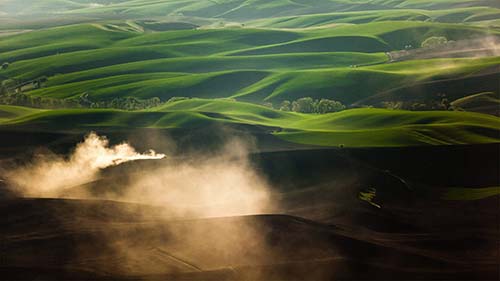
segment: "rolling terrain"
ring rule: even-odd
[[[0,0],[0,233],[0,280],[25,280],[497,280],[500,238],[500,1],[490,0],[45,0]]]
[[[39,111],[16,107],[4,106],[0,108],[5,116],[0,128],[4,130],[19,129],[34,131],[60,132],[69,131],[81,132],[100,129],[105,131],[110,130],[150,128],[151,129],[194,129],[217,124],[224,124],[228,126],[246,126],[255,127],[284,140],[294,143],[323,146],[367,147],[394,146],[443,145],[479,143],[497,143],[500,123],[497,117],[474,113],[456,112],[422,112],[398,111],[383,109],[354,109],[336,113],[316,115],[284,112],[253,104],[226,100],[189,99],[182,101],[172,102],[158,108],[134,112],[119,110],[43,110]]]
[[[157,97],[164,102],[173,97],[218,98],[231,98],[258,103],[271,102],[277,109],[282,101],[306,97],[335,99],[347,105],[380,106],[381,103],[405,100],[382,95],[410,85],[418,87],[438,80],[459,81],[486,70],[490,75],[498,75],[498,59],[496,45],[486,46],[491,52],[479,57],[420,58],[399,62],[391,62],[388,52],[400,50],[407,46],[418,46],[429,36],[443,36],[451,40],[464,40],[468,38],[498,38],[498,31],[463,25],[422,22],[392,22],[388,21],[313,30],[287,30],[242,28],[236,29],[206,29],[145,33],[129,28],[108,28],[103,24],[79,24],[42,30],[6,37],[0,43],[0,61],[9,62],[9,67],[0,72],[4,78],[10,81],[10,89],[44,77],[47,81],[37,88],[21,88],[28,96],[64,99],[77,98],[85,93],[92,102],[128,96],[143,99]],[[476,77],[477,82],[458,94],[450,81],[437,92],[430,91],[425,99],[417,97],[411,99],[418,102],[437,101],[444,94],[456,99],[486,91],[499,92],[492,77]],[[474,43],[479,46],[483,42],[479,40]],[[80,40],[84,37],[92,40]]]
[[[4,275],[20,280],[33,279],[93,280],[122,279],[157,280],[167,278],[178,280],[238,280],[245,279],[328,280],[335,278],[414,280],[437,278],[441,280],[468,279],[491,279],[498,275],[495,246],[498,238],[496,201],[499,193],[498,188],[448,188],[454,184],[446,180],[458,171],[464,170],[456,180],[462,184],[470,182],[481,185],[498,184],[494,167],[483,169],[476,166],[464,167],[458,160],[454,166],[446,162],[455,157],[465,157],[471,161],[481,161],[485,155],[499,148],[491,146],[462,147],[454,152],[442,147],[422,148],[416,151],[411,149],[369,150],[311,150],[263,153],[256,155],[255,164],[264,169],[276,192],[275,212],[282,215],[257,215],[197,218],[171,213],[173,205],[154,206],[95,199],[0,199],[0,208],[11,215],[2,218],[2,250],[5,255],[0,269]],[[96,199],[103,193],[119,195],[125,181],[138,177],[127,166],[103,171],[101,179],[83,187],[96,190]],[[434,165],[450,165],[439,172],[425,160],[430,155],[450,156]],[[146,165],[151,172],[166,163],[136,163],[136,167]],[[371,189],[376,192],[370,201],[361,200],[359,195]],[[398,166],[401,157],[411,161],[412,165]],[[210,207],[211,202],[197,206],[202,210]],[[484,175],[480,181],[474,178],[475,172]],[[402,183],[393,173],[397,173],[406,180]],[[458,207],[462,216],[455,216]],[[417,181],[421,176],[426,182]]]

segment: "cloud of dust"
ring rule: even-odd
[[[161,159],[166,156],[151,150],[146,153],[139,153],[127,143],[111,146],[105,137],[101,137],[94,133],[90,133],[85,138],[83,142],[78,144],[72,154],[67,158],[57,155],[37,155],[35,159],[29,164],[15,168],[6,172],[6,179],[14,186],[15,192],[27,197],[60,197],[65,190],[70,188],[90,181],[95,180],[100,170],[111,166],[115,166],[126,162],[145,159]]]
[[[476,38],[467,40],[451,41],[448,43],[431,49],[423,48],[413,50],[409,53],[411,58],[416,59],[429,59],[426,64],[419,67],[414,67],[408,71],[424,75],[423,78],[429,78],[436,75],[434,72],[429,72],[430,69],[440,71],[440,75],[453,75],[462,74],[466,66],[470,65],[470,59],[476,59],[500,56],[500,37],[487,36],[487,37]],[[447,59],[440,59],[442,58],[449,58]]]
[[[206,217],[240,215],[260,213],[269,211],[270,201],[270,189],[266,182],[251,164],[248,158],[249,144],[241,139],[230,139],[221,150],[212,155],[200,154],[196,155],[189,160],[173,161],[157,168],[146,171],[140,169],[134,172],[124,192],[119,195],[111,195],[111,199],[159,205],[168,208],[175,216]]]
[[[269,261],[275,256],[269,247],[266,236],[271,231],[262,225],[260,217],[244,216],[272,212],[275,203],[269,186],[248,157],[253,145],[250,138],[228,137],[221,148],[207,152],[190,153],[188,157],[169,157],[162,161],[143,161],[104,170],[109,167],[140,159],[161,159],[166,156],[152,151],[140,155],[128,142],[111,147],[107,138],[90,133],[67,158],[60,156],[39,156],[30,163],[8,171],[6,179],[21,196],[93,199],[107,199],[145,204],[138,210],[132,208],[137,204],[130,204],[130,209],[124,213],[103,213],[105,224],[84,218],[75,225],[73,218],[66,222],[62,217],[61,225],[70,229],[86,227],[99,230],[91,240],[75,242],[76,257],[67,261],[69,267],[74,263],[96,271],[123,275],[162,274],[220,269],[235,266],[259,265]],[[80,191],[88,187],[88,182],[98,193]],[[131,217],[127,224],[113,223],[124,218]],[[141,218],[136,225],[130,211]],[[104,211],[109,201],[102,201],[101,207]],[[103,173],[112,184],[101,180]],[[82,212],[81,216],[85,217],[86,211],[76,210],[76,214]],[[100,242],[103,246],[96,248]]]
[[[488,56],[500,56],[500,38],[496,37],[490,37],[492,36],[481,39],[481,47],[486,50]]]
[[[156,160],[165,158],[165,154],[159,154],[152,150],[145,153],[139,153],[128,143],[110,146],[107,138],[90,132],[85,138],[83,142],[79,143],[68,157],[50,154],[38,155],[28,164],[16,167],[5,172],[6,179],[17,194],[26,197],[97,199],[105,199],[161,206],[171,215],[177,217],[207,217],[240,215],[262,213],[270,211],[271,191],[266,181],[253,166],[248,157],[252,144],[248,139],[233,137],[229,138],[220,149],[207,153],[196,153],[187,157],[156,162],[152,165],[130,165],[109,176],[107,184],[100,181],[104,169],[137,160]],[[90,186],[99,192],[88,191]]]

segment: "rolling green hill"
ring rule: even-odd
[[[484,143],[497,142],[498,121],[496,117],[465,112],[474,111],[495,115],[499,90],[495,80],[500,71],[500,29],[498,25],[500,6],[497,1],[449,0],[316,0],[312,1],[218,0],[167,0],[56,0],[19,2],[8,0],[0,4],[0,76],[2,100],[10,104],[48,107],[108,106],[113,101],[130,97],[139,100],[155,100],[154,105],[164,104],[159,108],[131,112],[109,109],[77,109],[31,110],[8,106],[1,109],[0,120],[5,128],[39,128],[59,131],[99,127],[123,129],[129,127],[166,129],[195,127],[216,123],[262,127],[282,139],[297,143],[332,146],[402,146],[406,145]],[[280,111],[258,105],[266,103],[278,108],[283,101],[293,101],[303,97],[336,100],[352,109],[335,114],[309,115]],[[428,111],[424,112],[390,111],[365,107],[380,107],[419,110],[454,109],[455,112]],[[442,41],[441,46],[421,47],[422,43],[433,36]],[[165,102],[174,97],[190,97],[187,101]],[[73,103],[84,98],[87,105]],[[236,101],[220,100],[227,97]]]
[[[467,8],[462,8],[439,10],[411,9],[375,10],[323,13],[306,15],[301,15],[282,17],[276,17],[256,20],[247,23],[248,26],[261,27],[286,28],[309,28],[327,26],[333,26],[337,24],[358,24],[385,21],[427,21],[449,23],[472,23],[492,19],[496,19],[500,17],[500,9],[489,7],[469,7]]]
[[[14,119],[19,118],[23,116],[30,115],[39,112],[41,112],[41,110],[26,107],[16,106],[0,105],[0,122],[7,121]]]
[[[499,7],[498,2],[490,0],[483,1],[457,0],[423,1],[419,0],[393,1],[371,0],[364,1],[348,0],[340,0],[288,1],[280,0],[271,2],[263,0],[227,0],[215,1],[203,0],[197,1],[183,0],[173,1],[139,0],[92,1],[80,0],[59,0],[39,1],[29,0],[20,5],[18,1],[6,0],[0,10],[5,13],[16,14],[36,14],[63,13],[108,16],[119,14],[130,16],[151,16],[178,15],[207,18],[222,18],[234,20],[244,20],[273,17],[323,13],[328,12],[337,12],[402,9],[433,9],[437,10],[444,9],[457,9],[467,7]]]
[[[3,106],[2,112],[21,112],[0,121],[0,129],[14,128],[27,130],[48,131],[83,131],[95,129],[110,130],[123,128],[188,129],[200,128],[212,124],[219,123],[231,126],[242,125],[256,126],[267,129],[267,133],[290,142],[309,145],[359,147],[385,147],[482,143],[492,143],[499,142],[500,118],[476,113],[454,112],[416,112],[378,109],[357,109],[322,115],[296,113],[279,111],[258,105],[227,100],[215,100],[191,99],[169,103],[154,109],[141,111],[99,110],[80,109],[68,110],[33,111]]]
[[[0,268],[2,280],[131,280],[144,279],[221,280],[282,279],[312,280],[403,279],[489,280],[498,277],[498,256],[491,249],[498,248],[498,219],[500,127],[500,0],[0,0],[0,208],[10,215],[0,217],[3,256]]]
[[[142,98],[160,97],[163,101],[178,96],[213,98],[228,97],[259,103],[265,100],[277,104],[283,100],[292,100],[306,96],[317,98],[331,98],[350,104],[371,96],[379,92],[442,77],[462,77],[500,63],[500,58],[490,59],[438,59],[413,61],[352,68],[348,66],[384,62],[386,59],[384,54],[340,53],[318,53],[312,54],[270,55],[246,57],[208,57],[200,58],[192,57],[168,59],[150,60],[99,68],[62,75],[57,75],[49,79],[46,87],[26,93],[34,96],[60,98],[78,97],[84,92],[89,93],[92,100],[109,99],[122,96],[132,96]],[[29,64],[24,73],[36,77],[55,70],[56,64],[47,64],[48,70],[42,67],[33,69],[36,74],[31,74]],[[68,61],[60,61],[74,67]],[[296,69],[291,69],[292,64]]]
[[[467,96],[456,100],[451,102],[452,106],[460,110],[472,111],[475,112],[486,113],[498,116],[500,116],[500,100],[499,95],[492,92],[483,92],[485,93],[480,93]]]
[[[179,29],[234,27],[251,26],[274,28],[297,28],[326,27],[338,24],[357,24],[381,21],[428,21],[454,23],[463,23],[492,28],[498,30],[499,25],[495,22],[498,18],[500,5],[494,0],[455,0],[429,1],[413,0],[409,1],[353,0],[339,0],[289,1],[281,0],[270,2],[263,0],[220,0],[216,1],[206,0],[195,1],[189,0],[108,0],[104,1],[76,0],[29,0],[21,2],[12,0],[4,0],[0,5],[0,31],[16,32],[16,30],[37,29],[78,23],[101,22],[105,21],[104,28],[133,30],[145,32],[163,31]],[[126,19],[128,23],[124,24],[115,21]],[[111,25],[108,21],[114,21]]]
[[[8,79],[14,79],[19,84],[41,77],[48,77],[48,81],[39,89],[24,92],[32,96],[56,98],[75,98],[86,92],[93,101],[108,100],[118,97],[131,96],[143,99],[157,97],[165,101],[172,97],[179,96],[210,98],[230,97],[258,103],[265,101],[276,103],[306,96],[335,99],[347,104],[359,102],[376,94],[409,85],[444,78],[459,78],[489,67],[498,63],[498,58],[455,58],[411,61],[387,64],[389,58],[383,51],[398,50],[408,45],[417,45],[430,36],[447,36],[451,41],[484,36],[498,36],[496,31],[463,25],[420,22],[380,22],[332,28],[297,31],[247,28],[186,30],[143,33],[122,21],[122,25],[90,24],[79,24],[31,32],[7,37],[0,42],[0,61],[10,62],[8,69],[0,71],[0,75]],[[472,90],[471,94],[485,89]]]

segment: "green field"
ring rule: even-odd
[[[499,277],[498,254],[499,231],[500,165],[500,0],[0,0],[0,210],[6,215],[0,216],[0,280],[402,280],[494,280]]]
[[[493,19],[497,19],[500,15],[500,9],[489,7],[468,7],[466,8],[460,8],[440,10],[410,9],[396,9],[342,12],[322,13],[307,15],[298,15],[256,20],[248,23],[249,26],[260,27],[287,28],[316,28],[329,25],[332,26],[339,24],[359,24],[372,22],[389,21],[428,21],[448,23],[473,23]]]
[[[460,14],[469,9],[479,9],[479,7],[499,8],[499,4],[495,1],[446,0],[434,1],[409,0],[403,1],[393,1],[369,0],[365,1],[347,0],[338,0],[292,1],[278,0],[271,3],[264,0],[231,0],[211,1],[207,0],[193,1],[188,0],[172,1],[140,0],[99,1],[75,0],[57,0],[43,1],[29,0],[20,4],[13,0],[7,0],[0,11],[11,14],[28,14],[34,11],[54,11],[60,14],[71,15],[81,15],[107,17],[118,13],[128,17],[141,16],[151,17],[169,15],[204,18],[221,18],[234,21],[246,21],[254,19],[324,13],[362,11],[389,11],[397,9],[414,10],[422,10],[421,14],[429,16],[427,10],[452,10],[453,12],[444,12],[432,14],[433,18],[439,19],[447,15],[446,20],[468,18],[463,16],[449,16],[449,14]],[[490,14],[482,9],[482,14]]]
[[[500,196],[500,187],[488,187],[484,188],[449,188],[442,197],[446,200],[459,201],[463,201],[478,200],[496,196]]]
[[[29,99],[56,105],[42,111],[20,107],[3,107],[0,117],[3,127],[42,128],[55,131],[101,127],[117,128],[138,127],[165,129],[194,127],[215,123],[261,126],[279,138],[296,143],[330,146],[391,146],[484,143],[498,142],[498,86],[495,80],[500,64],[500,5],[495,1],[415,1],[348,0],[280,1],[249,0],[189,1],[122,0],[117,1],[60,0],[17,2],[8,0],[0,8],[0,40],[0,63],[9,63],[0,73],[3,93],[11,96],[3,99],[19,106]],[[55,100],[76,101],[83,97],[90,103],[99,104],[129,97],[141,100],[159,99],[161,106],[139,111],[123,111],[115,109],[61,108]],[[305,97],[334,100],[342,103],[348,110],[337,113],[318,115],[277,110],[283,101],[293,101]],[[445,37],[447,49],[440,53],[438,48],[421,48],[422,42],[431,37]],[[408,51],[417,54],[409,59],[394,60],[393,54],[401,55]],[[189,97],[188,101],[166,102],[174,97]]]
[[[42,77],[48,77],[48,81],[41,89],[25,92],[30,95],[57,98],[77,97],[87,92],[92,100],[107,100],[118,97],[129,96],[144,98],[158,97],[163,100],[176,96],[211,98],[231,97],[258,103],[269,101],[277,104],[283,100],[291,100],[306,96],[317,98],[333,98],[347,104],[355,103],[377,93],[408,85],[443,78],[459,78],[498,64],[499,57],[485,58],[449,58],[404,62],[387,64],[388,58],[384,52],[401,49],[404,45],[418,44],[430,36],[440,35],[455,40],[478,36],[497,36],[497,32],[476,27],[460,25],[420,22],[378,22],[358,25],[305,31],[293,31],[261,29],[208,29],[145,33],[124,29],[105,29],[103,24],[83,24],[53,28],[6,37],[0,43],[0,61],[10,62],[9,68],[0,72],[4,77],[21,83]]]
[[[5,122],[24,116],[33,114],[42,111],[40,110],[26,107],[16,106],[0,105],[0,122]]]
[[[124,128],[130,129],[139,128],[170,129],[194,129],[217,123],[225,124],[229,126],[248,125],[266,129],[270,133],[284,140],[301,144],[324,146],[366,147],[441,145],[476,143],[492,143],[500,141],[499,134],[500,120],[496,117],[482,114],[459,112],[418,112],[378,109],[356,109],[327,114],[305,114],[280,111],[257,105],[229,100],[199,99],[190,99],[166,104],[157,108],[135,112],[105,109],[90,110],[84,109],[38,111],[16,107],[2,106],[2,113],[14,112],[1,120],[1,129],[13,128],[42,131],[82,131],[95,129],[108,130]]]

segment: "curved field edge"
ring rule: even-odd
[[[16,115],[0,120],[0,129],[16,129],[50,131],[64,131],[101,129],[138,128],[171,129],[194,129],[213,124],[240,125],[253,126],[263,129],[267,133],[289,142],[301,144],[323,146],[368,147],[386,147],[469,144],[500,143],[500,118],[479,113],[444,111],[430,111],[422,112],[365,108],[346,110],[341,112],[320,115],[316,114],[304,114],[281,111],[249,103],[224,100],[191,99],[169,103],[154,109],[139,111],[128,111],[109,109],[78,109],[35,111],[31,113]],[[3,111],[7,111],[8,107],[4,107]]]
[[[441,196],[445,200],[462,201],[479,200],[495,196],[500,196],[500,189],[499,185],[494,187],[476,188],[448,188],[446,192]]]

